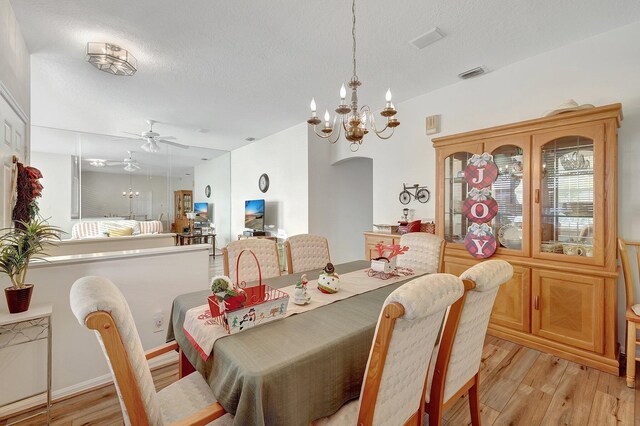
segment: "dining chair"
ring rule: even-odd
[[[302,234],[289,237],[286,241],[285,245],[287,260],[287,268],[289,274],[324,268],[330,261],[329,247],[327,239],[323,236],[310,234]]]
[[[458,398],[468,392],[472,425],[480,425],[479,396],[479,369],[487,327],[495,299],[500,286],[510,280],[513,274],[513,268],[508,262],[501,260],[487,260],[467,269],[460,277],[465,286],[464,295],[452,305],[447,316],[440,343],[434,354],[438,352],[433,365],[433,371],[428,382],[427,391],[429,395],[426,406],[430,426],[440,426],[443,412],[456,402]]]
[[[253,251],[258,260],[263,279],[280,276],[280,265],[276,241],[264,238],[249,238],[231,242],[223,249],[224,265],[224,274],[235,281],[236,275],[236,264],[239,254],[246,249]],[[258,280],[259,276],[258,269],[255,260],[252,256],[246,254],[240,259],[239,272],[239,279],[247,283]]]
[[[460,278],[449,274],[430,274],[410,281],[392,292],[386,299],[379,317],[372,346],[366,367],[360,398],[343,405],[335,414],[315,421],[312,425],[423,425],[426,383],[429,361],[447,308],[463,295],[463,283]]]
[[[425,232],[415,232],[402,235],[400,239],[400,246],[406,246],[410,249],[402,255],[397,257],[397,266],[428,273],[435,273],[444,271],[443,270],[444,238]]]
[[[629,247],[635,250],[638,273],[640,275],[640,242],[626,241],[619,237],[618,243],[626,293],[626,314],[625,314],[627,330],[626,335],[626,382],[628,387],[635,388],[635,381],[636,361],[640,360],[636,355],[636,348],[640,343],[637,337],[637,331],[640,327],[640,316],[634,312],[633,307],[640,308],[640,305],[635,305],[634,290],[634,281],[629,256]]]
[[[145,354],[128,305],[124,297],[117,287],[105,277],[88,276],[78,279],[73,285],[70,292],[70,301],[71,309],[81,325],[95,331],[113,376],[124,419],[126,425],[204,425],[226,414],[225,410],[216,400],[208,384],[198,372],[192,373],[158,392],[156,392],[147,360],[177,348],[176,342],[151,350]]]

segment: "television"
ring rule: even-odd
[[[256,231],[263,231],[265,223],[264,221],[265,207],[265,202],[264,198],[259,200],[249,200],[245,201],[245,228],[247,228]]]
[[[194,203],[194,211],[198,217],[200,217],[204,219],[207,219],[208,211],[208,203],[204,202],[198,202]]]

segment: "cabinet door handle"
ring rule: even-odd
[[[535,310],[539,310],[540,309],[539,296],[535,296],[534,301],[534,308]]]
[[[535,202],[537,205],[540,201],[540,191],[541,190],[537,189],[535,191]]]

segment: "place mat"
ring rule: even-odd
[[[306,305],[297,305],[292,302],[296,284],[279,289],[290,296],[286,312],[282,318],[312,310],[345,299],[405,280],[410,277],[414,277],[423,274],[406,269],[402,274],[385,279],[368,276],[369,268],[367,268],[340,275],[340,290],[333,294],[327,294],[320,292],[317,288],[317,280],[310,280],[307,286],[307,292],[311,297],[311,301]],[[215,322],[211,315],[208,303],[189,309],[186,313],[183,328],[185,336],[198,352],[202,359],[206,361],[210,355],[214,344],[219,338],[229,336],[224,327]]]

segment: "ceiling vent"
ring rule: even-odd
[[[485,73],[485,69],[482,66],[467,70],[459,74],[458,75],[459,78],[464,79],[468,79],[481,75]]]
[[[245,141],[252,142],[256,140],[256,138],[254,137],[248,137],[244,139],[247,140]]]
[[[409,43],[418,49],[422,49],[433,43],[443,38],[445,35],[439,28],[435,27],[423,35],[422,35],[410,41]]]

